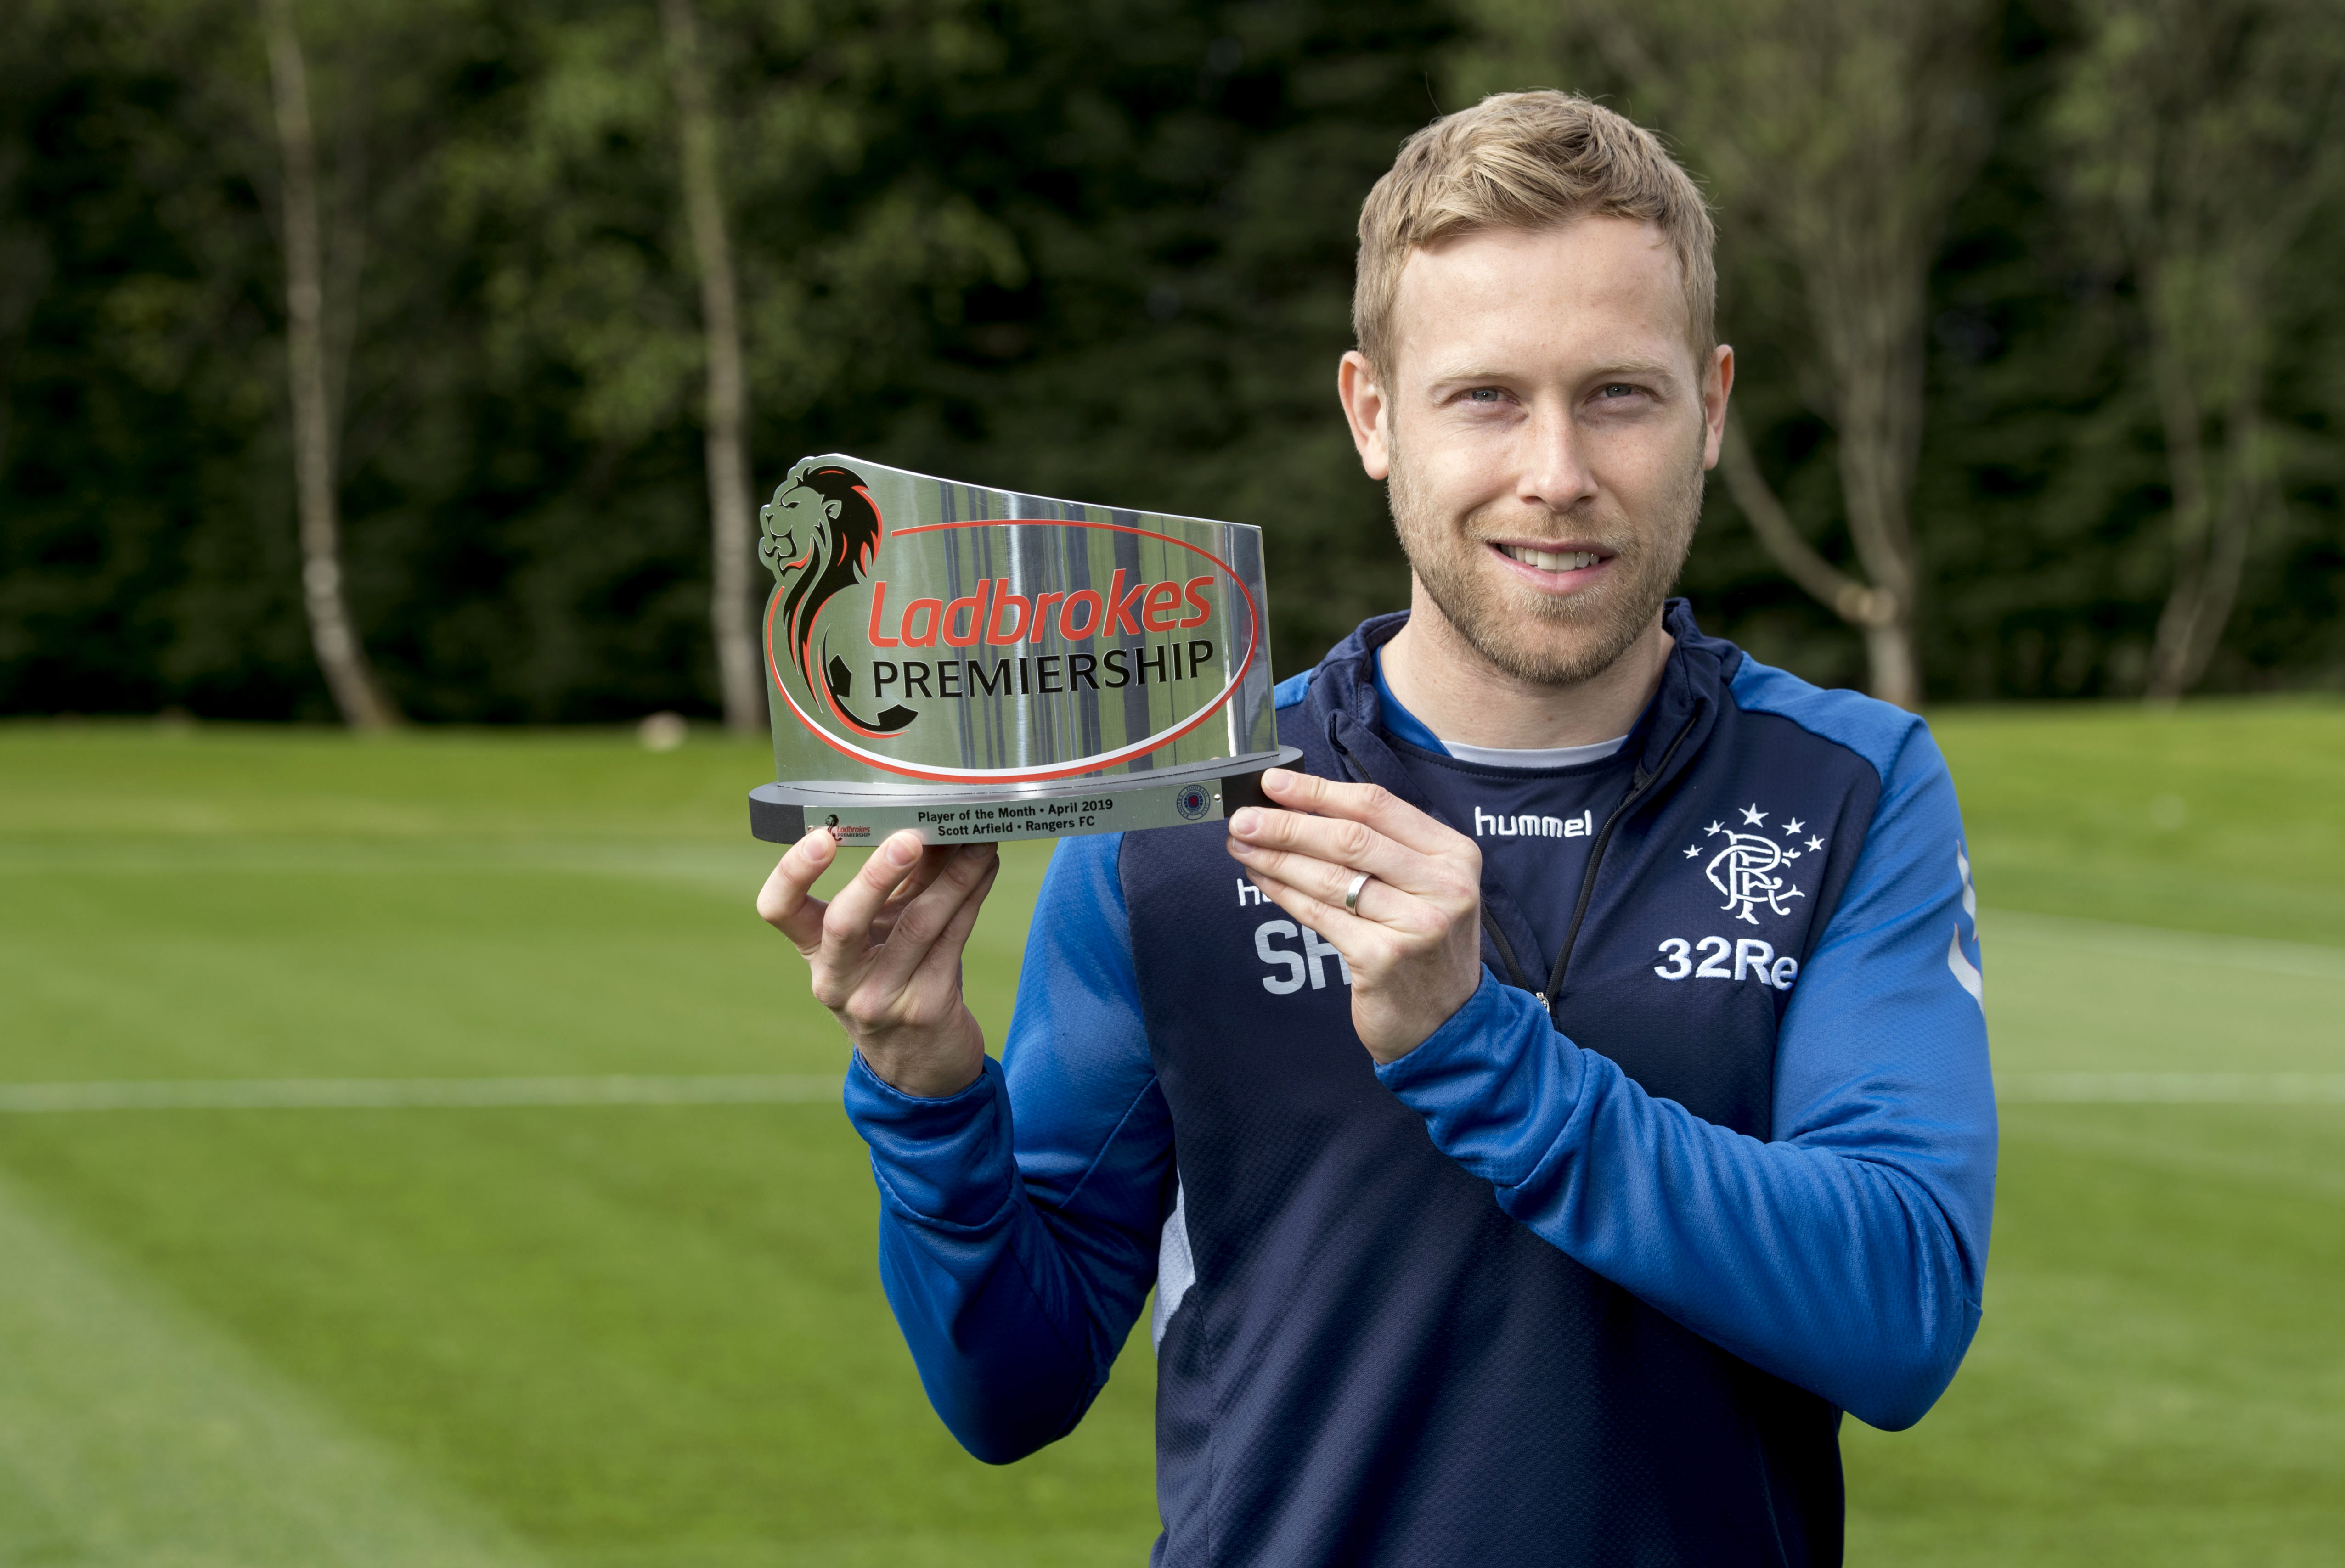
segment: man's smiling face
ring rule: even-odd
[[[1389,368],[1347,355],[1342,389],[1364,465],[1373,478],[1388,478],[1396,525],[1422,589],[1470,648],[1505,674],[1542,684],[1570,684],[1603,672],[1654,625],[1699,522],[1704,470],[1714,463],[1733,369],[1731,349],[1699,354],[1690,339],[1687,302],[1675,257],[1658,228],[1620,218],[1589,216],[1543,231],[1485,230],[1412,252],[1399,278]]]

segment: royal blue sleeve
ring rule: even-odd
[[[1800,977],[1779,1031],[1772,1139],[1748,1138],[1645,1093],[1610,1061],[1557,1033],[1538,1000],[1488,976],[1467,1005],[1411,1054],[1378,1070],[1383,1081],[1425,1118],[1436,1145],[1495,1188],[1500,1207],[1549,1242],[1703,1337],[1882,1428],[1917,1421],[1950,1381],[1978,1324],[1993,1192],[1996,1138],[1969,875],[1952,782],[1925,727],[1911,720],[1883,759],[1883,791],[1847,890]]]
[[[905,1096],[856,1058],[845,1088],[848,1114],[868,1144],[881,1199],[881,1279],[932,1404],[951,1432],[979,1459],[996,1463],[1018,1460],[1070,1431],[1097,1396],[1153,1281],[1172,1166],[1170,1118],[1147,1052],[1117,865],[1120,834],[1062,841],[1055,846],[1031,926],[1011,1025],[1000,1063],[989,1057],[980,1081],[943,1099]]]

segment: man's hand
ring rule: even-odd
[[[886,839],[830,903],[810,897],[807,891],[838,854],[827,829],[817,827],[788,850],[769,877],[756,900],[759,916],[788,937],[811,966],[813,994],[837,1017],[867,1064],[886,1082],[909,1095],[940,1098],[974,1083],[982,1071],[983,1033],[962,999],[961,953],[1000,867],[993,845],[923,849],[917,834],[908,829]]]
[[[1228,848],[1268,898],[1337,948],[1352,972],[1353,1018],[1359,1037],[1380,1064],[1397,1060],[1424,1041],[1471,997],[1480,981],[1480,853],[1474,842],[1376,785],[1338,784],[1280,768],[1263,774],[1263,790],[1284,809],[1244,808],[1232,819]],[[1361,891],[1355,914],[1345,910],[1345,893],[1363,870],[1374,878]]]

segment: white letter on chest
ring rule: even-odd
[[[1305,961],[1303,955],[1272,945],[1276,936],[1293,937],[1297,935],[1297,926],[1288,920],[1275,919],[1264,923],[1256,928],[1255,940],[1257,954],[1265,964],[1285,966],[1289,971],[1288,976],[1265,976],[1262,982],[1264,989],[1274,995],[1286,995],[1299,990],[1304,983]]]
[[[1303,927],[1301,932],[1310,968],[1310,982],[1313,989],[1324,988],[1325,983],[1323,968],[1325,959],[1332,956],[1335,959],[1343,983],[1347,986],[1352,984],[1353,978],[1346,961],[1338,949],[1309,927]]]

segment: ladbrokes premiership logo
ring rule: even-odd
[[[1710,855],[1704,872],[1711,884],[1726,897],[1721,908],[1745,923],[1760,925],[1754,910],[1762,906],[1780,917],[1792,913],[1786,901],[1806,896],[1792,879],[1792,865],[1805,855],[1822,851],[1825,841],[1811,834],[1802,842],[1806,824],[1797,818],[1788,818],[1770,833],[1744,829],[1765,829],[1769,814],[1753,803],[1739,812],[1743,820],[1733,828],[1715,819],[1703,830],[1708,842],[1690,845],[1683,855],[1692,860]]]
[[[1258,666],[1264,627],[1257,598],[1258,534],[1232,525],[990,491],[835,457],[803,460],[761,511],[760,555],[777,579],[764,622],[779,760],[810,741],[835,756],[900,780],[976,784],[1040,784],[1131,764],[1155,770],[1261,748],[1247,730],[1269,728],[1261,693],[1234,714],[1230,703]],[[802,759],[783,766],[805,770],[838,764]]]
[[[1210,824],[1253,797],[1262,771],[1301,756],[1277,739],[1259,527],[1172,512],[1091,503],[919,473],[845,452],[807,455],[793,463],[760,513],[759,556],[774,576],[761,615],[761,656],[772,733],[776,781],[750,791],[752,831],[766,842],[793,843],[819,827],[844,844],[870,845],[906,830],[934,845]]]

